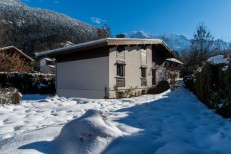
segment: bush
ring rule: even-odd
[[[51,74],[30,73],[29,73],[0,73],[0,87],[3,88],[7,88],[12,87],[16,88],[23,94],[55,94],[55,75]]]
[[[13,88],[1,88],[0,91],[0,104],[19,104],[21,99],[21,95],[20,93],[17,89]]]
[[[160,81],[155,87],[151,87],[147,92],[147,94],[159,94],[163,92],[168,90],[169,88],[170,90],[170,85],[168,81]]]

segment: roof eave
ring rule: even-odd
[[[39,52],[35,53],[35,56],[39,58],[42,57],[52,57],[52,58],[57,56],[69,53],[90,49],[106,46],[110,46],[127,45],[141,45],[141,44],[145,45],[162,44],[169,52],[171,54],[175,57],[177,57],[173,54],[172,50],[163,40],[159,39],[140,39],[122,38],[103,38],[105,39],[101,39],[83,43],[78,44],[67,47],[59,48],[43,52]]]
[[[35,53],[35,56],[39,58],[42,57],[57,57],[55,56],[60,55],[68,53],[72,53],[71,51],[75,50],[76,51],[74,52],[83,50],[87,49],[91,49],[99,47],[106,46],[108,45],[108,43],[107,39],[99,39],[101,40],[89,41],[91,42],[82,43],[66,47],[59,48],[47,51],[41,52],[39,52]]]

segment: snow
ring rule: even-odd
[[[54,62],[55,60],[56,59],[47,58],[43,58],[47,61]]]
[[[174,62],[176,63],[183,64],[182,62],[174,58],[169,58],[165,60],[169,61]]]
[[[169,153],[173,154],[194,153],[212,154],[215,153],[230,153],[231,133],[231,125],[230,120],[221,117],[201,103],[192,93],[181,87],[172,92],[168,91],[157,95],[145,95],[133,98],[117,99],[107,99],[67,98],[55,96],[56,97],[32,96],[23,97],[21,104],[16,106],[10,105],[6,105],[0,106],[0,154],[21,153],[66,153],[70,154],[75,153],[108,153],[112,154],[123,153],[133,153],[138,154],[149,153],[164,154]]]
[[[88,110],[81,118],[77,119],[74,120],[66,124],[62,129],[59,135],[53,142],[53,144],[55,151],[54,153],[58,153],[62,154],[63,153],[68,154],[77,153],[81,154],[102,153],[107,146],[109,144],[115,139],[120,136],[122,136],[122,132],[112,124],[107,119],[100,111],[92,110]]]
[[[213,57],[212,57],[207,60],[207,62],[211,63],[212,64],[228,64],[229,62],[229,58],[225,58],[224,55],[218,55]]]

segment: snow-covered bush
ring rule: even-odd
[[[13,88],[0,88],[0,104],[19,104],[21,99],[21,95],[19,91],[17,89]]]
[[[51,74],[30,73],[29,73],[0,73],[0,87],[5,88],[13,87],[18,89],[22,94],[54,94],[55,92],[55,75]]]

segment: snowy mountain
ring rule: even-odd
[[[150,38],[150,35],[148,35],[141,31],[137,31],[139,32],[133,32],[126,35],[128,38]]]
[[[169,46],[171,48],[176,51],[181,51],[188,48],[190,45],[190,40],[186,38],[186,37],[182,35],[178,35],[167,33],[156,35],[151,34],[147,34],[141,31],[137,31],[139,32],[132,32],[127,34],[126,36],[132,38],[142,38],[157,39],[161,39],[166,42]]]
[[[142,38],[157,39],[161,39],[169,45],[169,47],[176,51],[180,52],[184,50],[189,48],[191,44],[191,40],[186,38],[186,37],[182,35],[178,35],[169,33],[165,33],[157,35],[149,34],[145,33],[141,31],[133,32],[126,34],[126,37],[131,38]],[[230,43],[228,43],[219,39],[214,41],[214,48],[219,48],[221,50],[226,49],[230,49],[231,47]]]
[[[97,39],[102,37],[102,30],[62,14],[52,11],[44,9],[35,8],[31,8],[24,4],[18,0],[0,0],[0,41],[0,47],[10,45],[14,45],[24,51],[29,52],[39,51],[53,48],[57,48],[62,42],[70,41],[74,43],[78,43]]]

